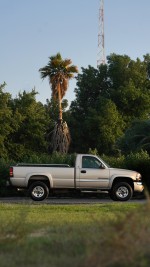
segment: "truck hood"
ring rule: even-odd
[[[136,179],[136,177],[138,173],[135,171],[124,169],[113,168],[109,168],[110,172],[110,176],[114,176],[112,175],[118,176],[123,175],[125,177],[133,177],[131,178]]]

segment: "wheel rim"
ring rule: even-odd
[[[44,196],[44,192],[45,192],[43,187],[39,186],[38,186],[34,187],[34,188],[32,192],[32,195],[37,198],[40,198]]]
[[[116,192],[116,194],[119,198],[123,199],[127,197],[129,195],[129,191],[127,187],[123,186],[122,186],[118,188]]]

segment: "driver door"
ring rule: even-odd
[[[80,188],[89,189],[107,189],[109,184],[109,169],[105,168],[101,161],[96,158],[97,157],[91,156],[83,156],[82,159],[82,166],[80,170],[79,171],[79,186]]]

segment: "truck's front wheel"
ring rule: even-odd
[[[128,183],[124,182],[118,182],[118,183],[114,185],[111,191],[110,197],[114,200],[119,201],[127,201],[131,199],[133,194],[133,190],[131,186]]]
[[[41,201],[48,197],[49,193],[49,190],[46,184],[42,182],[38,181],[36,182],[35,182],[32,184],[31,185],[29,189],[29,194],[32,199],[36,201]]]

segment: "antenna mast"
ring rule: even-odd
[[[104,0],[100,0],[99,16],[99,20],[98,35],[98,46],[97,63],[97,67],[99,67],[99,65],[104,64],[105,64],[105,55],[104,38]]]

